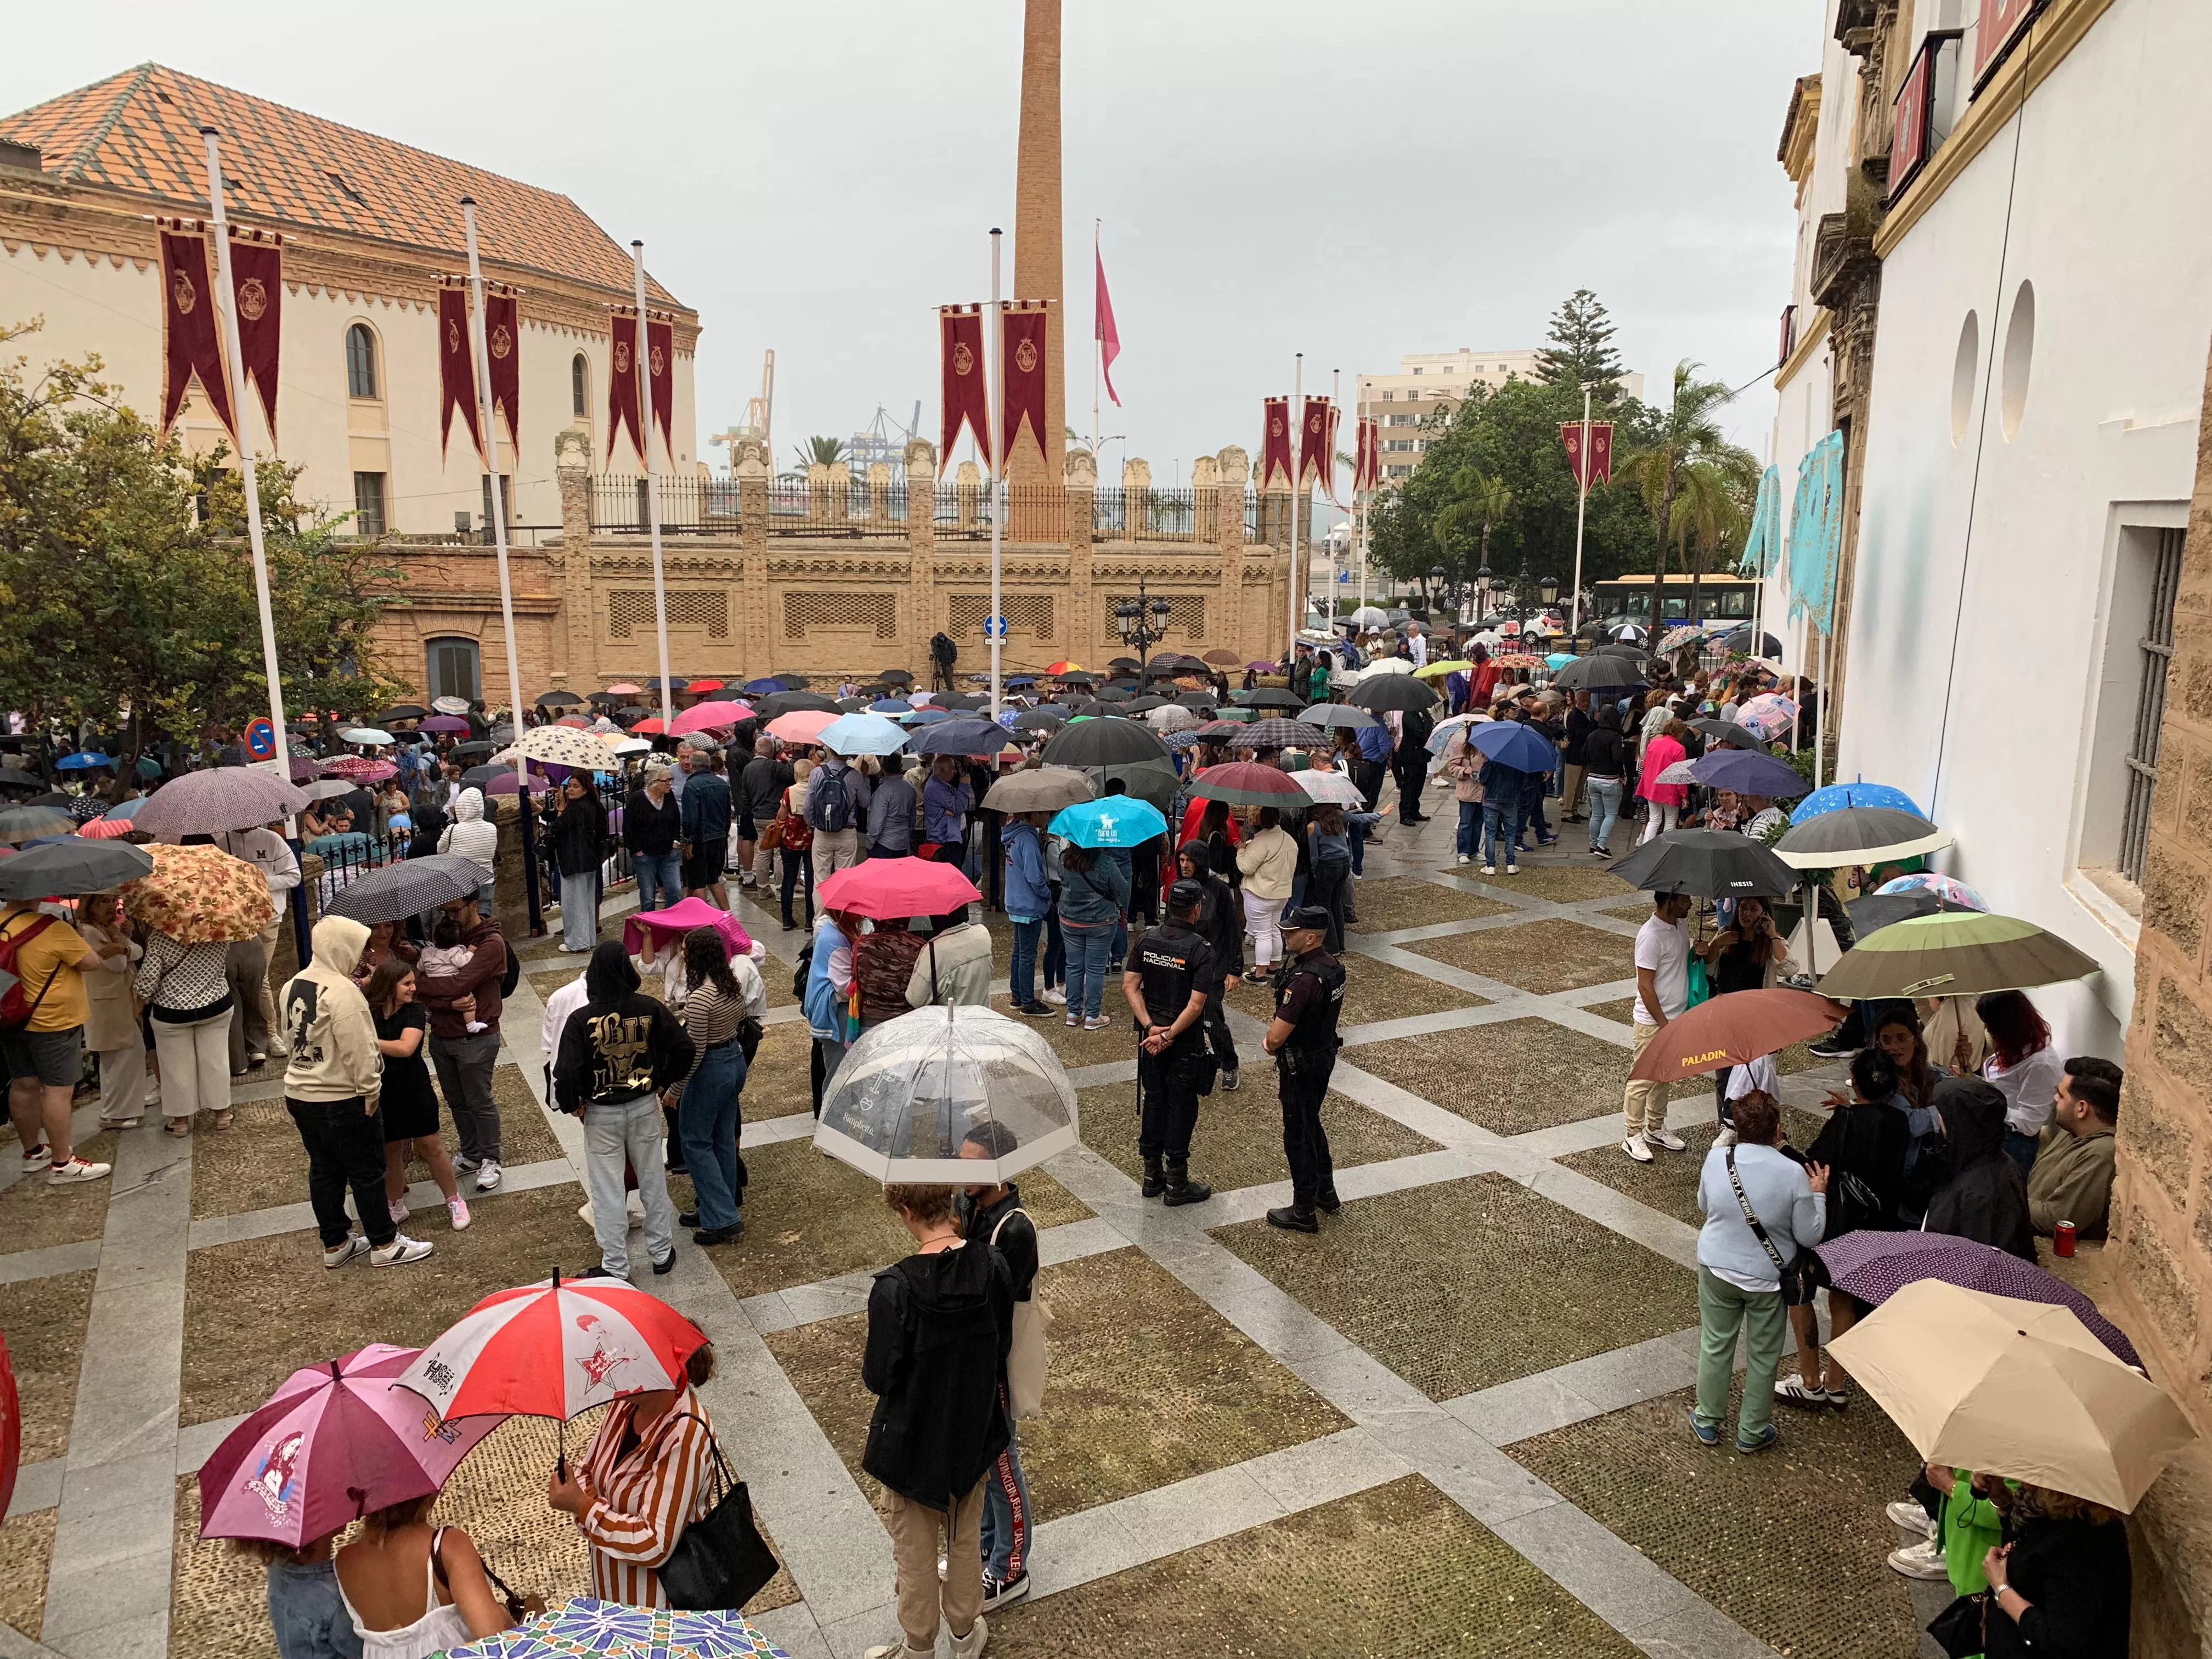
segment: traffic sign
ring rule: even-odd
[[[1008,626],[1006,619],[1003,615],[985,618],[984,631],[987,638],[1003,640],[1008,636]]]
[[[244,735],[245,746],[248,755],[254,760],[273,759],[276,753],[276,739],[274,726],[267,717],[259,717],[247,723]]]

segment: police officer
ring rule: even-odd
[[[1289,910],[1280,925],[1291,961],[1274,979],[1275,1012],[1262,1044],[1277,1060],[1285,1149],[1292,1185],[1292,1203],[1267,1212],[1265,1219],[1277,1228],[1312,1233],[1319,1231],[1316,1208],[1333,1213],[1341,1206],[1334,1185],[1332,1156],[1320,1116],[1338,1049],[1337,1025],[1346,979],[1344,965],[1324,948],[1330,915],[1322,906],[1305,905]]]
[[[1207,1006],[1207,987],[1218,978],[1211,947],[1194,926],[1206,895],[1198,883],[1185,879],[1172,884],[1167,897],[1168,921],[1129,942],[1123,979],[1124,992],[1141,1038],[1138,1066],[1141,1106],[1139,1147],[1144,1161],[1143,1196],[1160,1196],[1171,1206],[1201,1202],[1212,1196],[1210,1184],[1188,1179],[1188,1154],[1201,1090],[1210,1066],[1200,1024]]]

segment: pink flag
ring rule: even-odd
[[[1103,267],[1103,257],[1094,249],[1096,267],[1095,314],[1095,338],[1101,345],[1102,363],[1108,394],[1119,407],[1120,400],[1111,384],[1110,368],[1120,350],[1118,335]]]

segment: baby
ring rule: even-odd
[[[455,975],[471,963],[476,951],[461,946],[459,925],[453,916],[441,914],[433,930],[433,944],[421,951],[418,968],[425,975]],[[472,1035],[488,1030],[487,1024],[474,1018],[474,998],[464,999],[460,1006],[465,1015],[466,1032]]]

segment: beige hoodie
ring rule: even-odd
[[[312,930],[313,962],[287,983],[280,999],[283,1031],[289,1054],[283,1089],[289,1098],[326,1102],[379,1094],[382,1066],[373,1016],[362,994],[351,977],[365,948],[370,930],[361,923],[339,916],[325,916]]]

